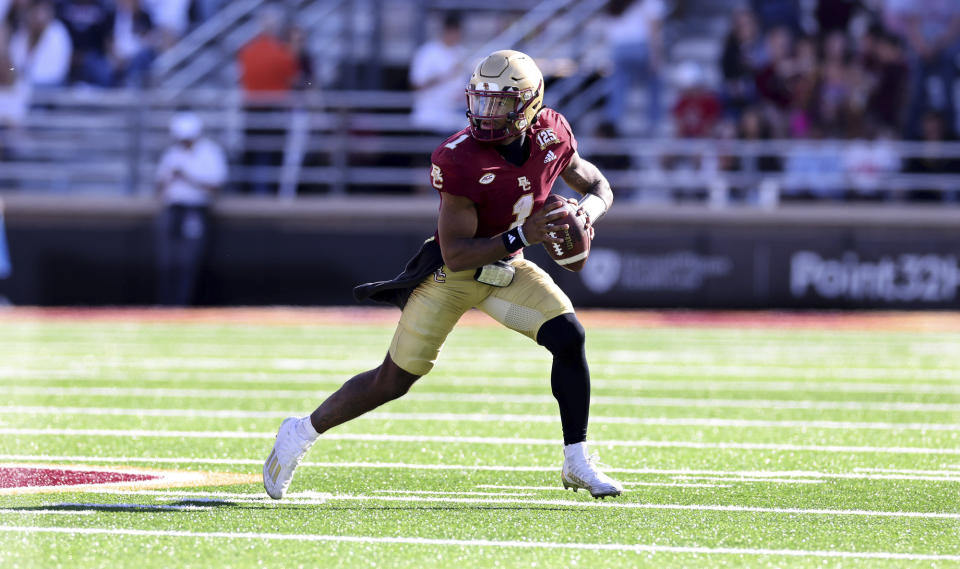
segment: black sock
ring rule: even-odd
[[[543,324],[537,334],[537,342],[547,348],[554,356],[551,377],[552,392],[558,402],[565,445],[586,441],[590,400],[590,377],[585,355],[584,338],[584,330],[574,314],[568,313],[555,318]]]

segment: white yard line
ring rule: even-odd
[[[591,416],[591,422],[598,423],[662,426],[701,426],[705,427],[835,429],[951,431],[960,431],[960,424],[936,423],[905,423],[783,420],[778,421],[762,420],[700,418],[662,418]],[[72,407],[44,406],[0,406],[0,414],[105,416],[162,417],[269,419],[283,418],[301,414],[295,411],[265,411],[197,409]],[[415,413],[371,412],[361,418],[370,420],[421,421],[545,423],[552,424],[560,422],[558,415],[497,414],[475,413]]]
[[[703,511],[738,512],[788,514],[828,515],[847,516],[924,518],[937,519],[960,519],[960,513],[946,512],[913,512],[891,511],[848,510],[756,507],[733,505],[663,504],[656,504],[614,501],[544,500],[523,500],[507,499],[486,500],[479,498],[464,498],[417,496],[375,496],[353,495],[334,495],[327,499],[334,501],[374,501],[381,500],[403,502],[414,502],[418,501],[444,503],[482,504],[487,503],[500,504],[509,503],[529,505],[562,506],[597,508]]]
[[[193,491],[108,490],[94,493],[130,496],[161,496],[184,499],[212,497],[235,501],[247,501],[280,504],[322,504],[332,501],[353,501],[366,502],[370,501],[481,504],[508,504],[594,508],[685,511],[743,512],[797,515],[853,516],[897,518],[960,519],[960,513],[942,512],[890,511],[788,508],[761,507],[734,505],[697,504],[665,504],[630,502],[620,500],[604,501],[593,500],[525,499],[498,496],[490,499],[478,497],[434,496],[415,491],[406,491],[406,496],[333,494],[312,492],[290,493],[280,502],[268,500],[266,495],[248,494],[209,493]],[[460,495],[471,493],[456,493]]]
[[[940,482],[960,482],[960,472],[945,471],[942,476],[928,476],[905,474],[879,474],[855,472],[847,473],[829,473],[813,471],[735,471],[713,470],[691,470],[609,467],[604,471],[625,474],[652,475],[717,475],[747,477],[822,478],[829,479],[931,481]],[[184,457],[117,457],[50,455],[0,454],[0,460],[12,460],[30,462],[138,463],[155,464],[241,465],[263,465],[263,458],[206,458]],[[301,463],[300,468],[363,468],[384,469],[482,471],[503,472],[559,472],[559,465],[545,466],[468,465],[464,464],[424,464],[385,462],[306,462]]]
[[[0,526],[0,531],[15,533],[48,533],[74,535],[113,535],[161,537],[174,537],[194,539],[233,539],[310,542],[345,542],[371,544],[403,544],[431,546],[478,547],[505,548],[629,551],[640,553],[650,553],[654,552],[709,555],[707,554],[838,558],[887,559],[937,561],[960,561],[960,555],[943,555],[919,553],[832,551],[773,549],[689,547],[637,544],[610,544],[477,540],[462,540],[407,537],[386,537],[298,534],[262,533],[197,532],[166,530],[145,530],[106,528],[79,528],[12,526]]]
[[[592,396],[592,404],[629,406],[718,408],[840,410],[874,410],[960,413],[960,403],[922,403],[861,401],[734,399],[710,398],[677,398]],[[328,391],[288,390],[198,389],[164,388],[5,387],[0,387],[0,394],[19,395],[43,395],[52,397],[89,396],[121,397],[128,396],[159,398],[253,399],[264,400],[293,399],[302,402],[321,399],[329,395]],[[542,403],[555,404],[555,399],[550,395],[512,394],[490,394],[443,392],[422,392],[416,391],[405,396],[405,400],[420,401],[505,403]]]
[[[960,385],[929,383],[908,383],[828,381],[819,382],[801,381],[767,381],[760,379],[749,381],[658,379],[614,379],[592,378],[591,385],[598,389],[606,388],[636,391],[656,390],[663,391],[711,391],[788,392],[885,393],[960,394]],[[69,379],[77,381],[164,382],[179,380],[194,380],[212,383],[225,383],[233,385],[245,383],[266,383],[320,385],[340,385],[348,378],[340,372],[331,377],[324,373],[247,372],[225,373],[184,372],[148,370],[134,374],[112,371],[105,373],[99,368],[67,370],[61,368],[45,370],[29,369],[0,369],[0,378],[51,381]],[[466,374],[450,377],[439,371],[428,379],[430,386],[478,386],[544,387],[549,379],[496,375],[490,376]],[[730,375],[740,380],[743,375]],[[846,378],[841,372],[838,377]]]
[[[850,379],[930,380],[935,379],[955,381],[960,379],[960,370],[953,368],[926,368],[918,366],[903,366],[902,360],[897,360],[898,367],[878,366],[843,366],[838,358],[837,365],[791,365],[731,364],[715,359],[696,361],[662,362],[663,354],[657,351],[647,358],[639,357],[633,352],[630,360],[619,360],[593,356],[591,366],[609,373],[619,370],[644,375],[662,374],[673,375],[693,375],[703,377],[819,379],[829,378]],[[235,355],[224,357],[189,356],[183,357],[145,357],[138,355],[123,357],[99,355],[92,359],[83,360],[74,355],[49,355],[40,360],[33,356],[25,356],[21,354],[4,357],[5,370],[102,370],[119,369],[143,371],[162,369],[182,371],[247,371],[252,367],[275,372],[294,371],[323,373],[340,372],[351,375],[375,365],[380,357],[343,359],[326,357],[271,357]],[[507,372],[549,372],[549,360],[545,357],[539,361],[520,358],[502,358],[503,351],[495,351],[498,357],[497,369]],[[466,365],[489,358],[469,357],[448,359],[451,366]],[[32,367],[39,363],[45,367]],[[822,358],[811,361],[821,362]]]
[[[741,477],[729,477],[725,476],[721,477],[709,476],[674,476],[673,479],[678,480],[708,480],[728,482],[745,482],[750,483],[761,482],[765,482],[783,484],[823,484],[825,480],[790,479],[782,478],[763,478]]]
[[[906,469],[884,468],[862,467],[853,468],[854,472],[881,473],[911,474],[937,476],[945,476],[958,475],[960,473],[948,466],[947,469],[941,470],[928,470]]]
[[[634,440],[606,440],[593,443],[598,447],[661,448],[713,449],[718,450],[764,450],[780,452],[795,451],[837,453],[879,453],[933,455],[960,455],[960,448],[900,447],[852,446],[830,445],[806,445],[762,443],[679,441]],[[136,430],[35,428],[0,428],[0,435],[116,437],[129,438],[135,437],[152,438],[210,439],[257,439],[266,440],[275,438],[276,432],[215,431]],[[514,445],[525,446],[559,446],[556,439],[456,436],[440,436],[369,434],[324,434],[324,440],[409,443]]]

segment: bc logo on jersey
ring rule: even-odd
[[[439,190],[443,188],[443,177],[441,169],[436,165],[432,163],[431,178],[433,187]]]
[[[561,142],[551,128],[547,128],[539,132],[536,135],[537,142],[542,150],[553,144]]]
[[[526,176],[519,176],[518,179],[518,184],[523,192],[529,192],[531,189],[531,184]]]

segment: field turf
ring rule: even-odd
[[[131,313],[9,311],[0,314],[0,467],[67,468],[69,464],[141,472],[167,471],[247,474],[242,483],[223,485],[214,480],[147,488],[128,484],[32,493],[0,483],[0,568],[168,567],[450,567],[630,568],[637,567],[960,567],[960,316],[935,315],[918,322],[902,315],[800,317],[773,315],[667,317],[584,313],[593,381],[590,439],[607,470],[627,486],[623,497],[601,501],[562,489],[558,475],[562,456],[556,404],[549,391],[549,355],[531,341],[472,317],[452,333],[434,372],[421,380],[407,396],[329,433],[312,448],[283,501],[266,498],[259,473],[283,417],[306,414],[351,375],[379,363],[389,342],[397,312],[277,312]]]

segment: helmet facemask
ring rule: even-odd
[[[521,91],[508,88],[502,89],[494,83],[482,83],[473,88],[466,88],[468,115],[472,137],[481,141],[497,141],[521,134],[529,125],[536,110],[531,108],[542,88],[542,81],[537,89],[526,89]]]
[[[523,53],[511,50],[502,50],[493,53],[478,64],[473,73],[466,89],[467,115],[470,125],[470,133],[473,138],[482,142],[495,142],[520,135],[534,123],[543,103],[543,76],[531,58]]]

